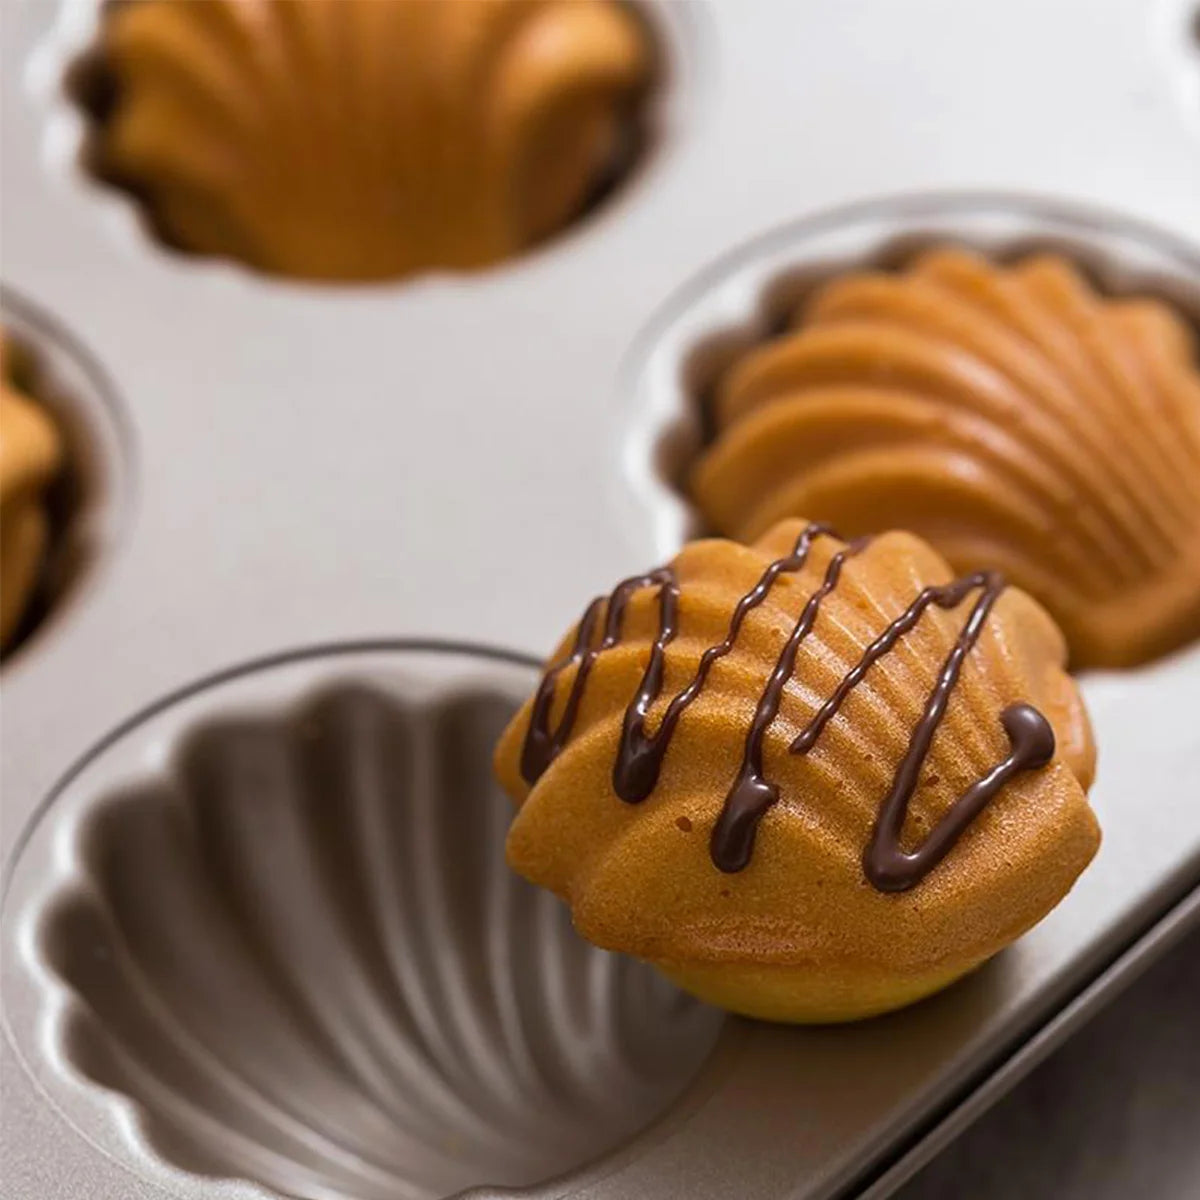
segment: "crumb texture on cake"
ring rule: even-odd
[[[1003,266],[965,249],[944,246],[922,253],[901,271],[853,271],[830,279],[798,312],[790,330],[748,352],[719,379],[711,403],[716,435],[689,475],[688,489],[710,529],[751,541],[781,518],[802,514],[833,523],[848,536],[901,526],[926,537],[959,572],[995,566],[1047,607],[1066,634],[1073,666],[1135,666],[1200,636],[1200,382],[1192,333],[1179,313],[1158,299],[1103,297],[1066,258],[1043,252]]]
[[[980,604],[981,588],[964,588],[961,603],[930,604],[890,650],[866,669],[802,754],[795,748],[831,696],[923,591],[950,586],[954,574],[936,551],[911,534],[895,532],[849,544],[824,531],[811,538],[799,564],[794,550],[813,527],[787,520],[750,546],[714,539],[690,543],[667,568],[597,602],[552,658],[542,686],[510,724],[496,750],[496,774],[518,805],[506,848],[514,869],[568,901],[578,930],[600,945],[654,961],[683,986],[732,1010],[785,1020],[847,1020],[908,1003],[980,964],[1039,920],[1063,897],[1098,848],[1099,828],[1085,797],[1095,766],[1089,722],[1077,687],[1064,668],[1067,647],[1044,608],[1016,588],[999,588],[966,653],[901,819],[900,848],[912,854],[952,815],[963,796],[1011,753],[1003,716],[1015,706],[1035,706],[1053,731],[1051,755],[1007,778],[934,866],[896,892],[871,884],[863,858],[932,694]],[[715,835],[749,752],[750,731],[776,678],[778,706],[763,725],[757,779],[776,794],[759,815],[746,861],[717,868]],[[689,697],[650,776],[622,751],[648,678],[662,685],[642,709],[651,742],[682,695]],[[677,601],[671,637],[664,638],[665,580],[674,580]]]
[[[105,98],[91,157],[96,172],[137,195],[161,238],[185,250],[234,258],[268,272],[315,279],[358,280],[393,278],[432,268],[473,268],[500,261],[552,233],[576,216],[620,164],[652,66],[652,48],[640,18],[614,0],[144,0],[108,5],[91,67],[103,72]]]

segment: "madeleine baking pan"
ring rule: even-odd
[[[1036,244],[1066,250],[1109,291],[1163,294],[1200,322],[1200,62],[1193,4],[1020,0],[1001,6],[871,0],[847,4],[644,3],[664,60],[642,164],[593,214],[528,255],[484,272],[353,288],[295,284],[167,250],[147,235],[129,198],[97,184],[77,165],[82,126],[62,79],[95,30],[98,0],[3,0],[3,317],[46,364],[70,439],[72,563],[38,627],[4,660],[3,905],[0,915],[5,1194],[21,1200],[295,1197],[323,1200],[498,1195],[659,1198],[883,1196],[1200,914],[1200,646],[1143,669],[1084,678],[1102,760],[1093,802],[1106,833],[1101,853],[1061,907],[997,961],[928,1003],[856,1027],[788,1029],[725,1018],[682,998],[644,968],[579,943],[559,907],[506,873],[500,848],[508,810],[489,780],[490,745],[553,640],[594,592],[669,553],[696,527],[677,481],[698,440],[695,398],[717,369],[825,273],[951,237],[1005,256]]]

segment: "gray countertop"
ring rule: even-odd
[[[1200,1195],[1200,930],[1192,933],[1020,1084],[896,1194],[899,1200],[1130,1200],[1193,1200]]]

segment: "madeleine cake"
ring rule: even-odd
[[[956,578],[938,553],[912,534],[895,532],[844,542],[822,525],[787,520],[750,547],[721,539],[693,542],[667,566],[626,580],[589,607],[498,744],[496,774],[518,805],[506,849],[516,871],[565,898],[580,933],[602,946],[649,960],[697,996],[743,1014],[794,1022],[851,1020],[898,1007],[945,986],[1010,943],[1057,905],[1097,850],[1100,832],[1086,798],[1095,762],[1089,724],[1077,687],[1064,669],[1066,646],[1054,622],[1036,602],[989,569]]]
[[[1073,666],[1133,666],[1177,647],[1200,635],[1200,381],[1191,331],[1177,312],[1157,300],[1105,298],[1063,257],[1041,254],[1000,266],[964,249],[942,248],[924,254],[898,272],[856,271],[833,278],[802,308],[791,330],[744,355],[719,381],[712,404],[716,435],[690,474],[689,491],[712,531],[751,541],[783,517],[803,515],[829,521],[850,536],[901,526],[929,540],[959,572],[995,567],[1045,605],[1065,632]]]
[[[433,268],[473,268],[503,260],[556,231],[576,216],[620,166],[652,68],[652,45],[640,18],[614,0],[137,0],[107,6],[89,74],[105,79],[91,157],[96,173],[136,194],[165,242],[199,253],[231,257],[267,272],[323,280],[385,280]]]

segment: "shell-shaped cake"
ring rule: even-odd
[[[37,401],[25,393],[17,380],[16,360],[20,358],[0,329],[0,648],[7,648],[17,633],[38,583],[49,542],[50,524],[45,505],[45,492],[61,466],[63,451],[60,435],[53,422]]]
[[[1098,848],[1099,828],[1085,798],[1095,763],[1089,725],[1076,685],[1064,670],[1065,644],[1054,622],[1036,602],[991,571],[956,578],[936,551],[908,532],[842,542],[823,526],[788,520],[751,547],[717,539],[692,542],[666,567],[626,581],[590,606],[497,746],[497,777],[520,806],[508,834],[507,858],[519,873],[565,898],[580,932],[601,946],[646,958],[703,999],[749,1015],[788,1021],[850,1020],[901,1006],[944,986],[1000,950],[1045,915],[1066,893]]]
[[[136,0],[107,6],[95,62],[103,68],[105,97],[92,156],[97,173],[139,195],[163,240],[194,252],[236,258],[264,271],[313,279],[364,280],[399,277],[428,268],[476,268],[508,257],[564,226],[615,175],[636,131],[637,108],[652,71],[652,46],[641,20],[615,0]]]
[[[1191,332],[1177,312],[1155,299],[1102,297],[1065,258],[1044,253],[999,266],[967,250],[943,247],[924,253],[899,272],[861,271],[833,278],[802,308],[792,330],[748,353],[720,379],[712,404],[716,436],[690,475],[689,491],[713,531],[751,541],[781,518],[803,514],[829,521],[851,536],[901,526],[928,538],[958,571],[994,566],[1045,605],[1065,632],[1073,666],[1127,666],[1145,661],[1200,636],[1200,381]]]

